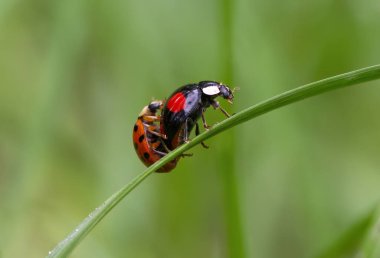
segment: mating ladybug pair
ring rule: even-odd
[[[134,126],[133,137],[134,146],[137,154],[141,160],[146,166],[150,166],[169,152],[189,140],[189,136],[195,125],[196,136],[200,133],[198,121],[201,117],[204,128],[208,129],[209,127],[206,122],[204,114],[207,108],[211,106],[215,109],[220,109],[227,117],[231,116],[218,104],[220,103],[214,99],[219,95],[232,104],[233,98],[233,93],[228,86],[212,81],[202,81],[200,82],[183,86],[176,90],[165,102],[158,100],[152,101],[149,105],[144,107],[139,116]],[[179,158],[176,158],[157,170],[157,172],[168,172],[175,168]],[[208,147],[202,142],[202,144],[206,149]],[[160,115],[157,114],[160,110]]]

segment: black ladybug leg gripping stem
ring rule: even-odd
[[[167,146],[163,140],[161,139],[160,138],[161,143],[164,148],[166,152],[161,152],[154,149],[152,150],[158,154],[159,154],[163,156],[164,156],[170,152],[169,148]],[[182,156],[180,157],[190,157],[194,155],[191,153],[184,153],[180,155]]]
[[[196,126],[195,131],[196,136],[198,136],[200,133],[199,126],[197,122],[195,125]],[[201,144],[204,148],[208,149],[210,147],[207,145],[202,141]],[[203,112],[202,115],[203,117]]]
[[[206,130],[207,130],[212,126],[207,125],[204,115],[204,111],[202,110],[201,118],[202,118],[203,125]]]
[[[183,140],[186,144],[187,143],[189,142],[189,138],[188,125],[187,125],[189,117],[185,122],[182,130],[183,134],[182,132],[183,136],[182,134]],[[181,157],[190,157],[194,155],[191,153],[183,153],[182,152]]]
[[[219,106],[219,108],[226,117],[230,117],[231,115],[225,110],[223,108]]]
[[[221,107],[218,101],[215,101],[210,104],[216,109],[220,109],[223,114],[227,117],[230,117],[230,114],[225,110]]]
[[[183,136],[183,140],[186,144],[187,143],[189,142],[189,138],[188,125],[188,119],[189,119],[188,117],[185,121],[185,122],[183,126],[183,134],[182,138]]]

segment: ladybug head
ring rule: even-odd
[[[233,93],[228,86],[222,84],[217,82],[211,81],[203,81],[199,83],[199,85],[202,90],[203,94],[204,94],[211,97],[212,99],[218,96],[221,96],[229,102],[232,103],[234,97]]]
[[[151,113],[156,113],[158,109],[159,110],[162,106],[163,105],[162,101],[158,100],[154,100],[148,105],[148,109],[149,109]]]
[[[145,106],[140,113],[139,116],[152,116],[156,115],[157,111],[162,108],[163,102],[159,100],[155,100],[151,102],[150,101],[149,105]]]
[[[230,103],[232,104],[234,96],[233,93],[228,86],[222,84],[221,83],[219,87],[220,93],[220,95]]]

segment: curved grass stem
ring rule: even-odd
[[[207,131],[196,137],[190,142],[179,147],[164,157],[137,176],[128,184],[124,186],[105,201],[102,205],[97,208],[73,231],[50,252],[47,257],[66,257],[80,242],[114,207],[148,176],[171,160],[205,140],[218,134],[230,128],[259,116],[263,114],[295,102],[333,90],[360,83],[378,79],[380,78],[380,65],[376,65],[339,75],[305,85],[283,93],[246,109],[237,113],[231,117],[217,124]]]

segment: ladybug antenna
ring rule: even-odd
[[[236,92],[234,91],[239,91],[240,89],[240,87],[235,87],[232,89],[232,93]]]

